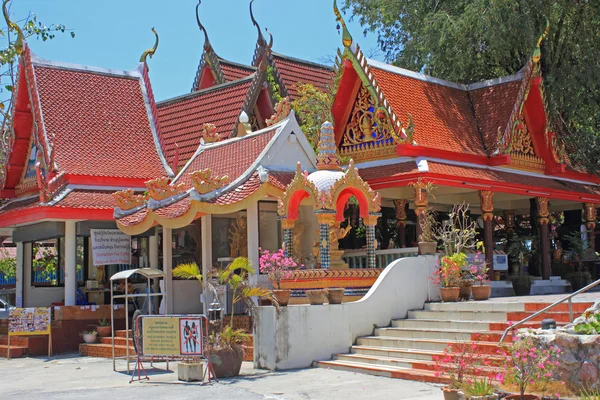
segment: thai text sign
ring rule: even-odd
[[[203,341],[202,318],[199,316],[189,316],[142,317],[142,333],[143,337],[142,352],[144,356],[198,356],[203,355]]]
[[[117,264],[131,264],[131,237],[116,229],[90,229],[92,245],[93,262],[94,266]]]
[[[50,334],[51,326],[51,308],[14,308],[9,311],[9,320],[8,333],[10,336],[33,335],[39,335]]]

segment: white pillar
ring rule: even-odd
[[[204,279],[207,276],[212,266],[212,216],[209,214],[201,217],[201,234],[202,254],[202,258],[201,262],[202,266],[202,275]],[[204,284],[203,286],[203,311],[204,315],[208,315],[208,306],[212,301],[212,297],[210,293],[204,291]]]
[[[65,231],[64,235],[65,245],[65,282],[64,286],[65,296],[65,306],[76,306],[76,300],[77,279],[76,268],[76,222],[71,220],[65,222]]]
[[[155,228],[155,234],[149,237],[148,245],[149,267],[155,269],[159,269],[159,265],[158,232]],[[159,279],[153,279],[152,284],[152,290],[156,293],[160,292]],[[153,298],[154,309],[156,314],[159,307],[159,300],[158,296]]]
[[[166,310],[166,314],[173,314],[173,297],[172,263],[172,229],[163,226],[162,232],[163,236],[162,244],[163,246],[163,270],[166,274],[165,281],[166,303],[167,301]]]
[[[254,203],[247,208],[247,230],[248,252],[248,258],[252,266],[255,270],[255,274],[249,277],[250,284],[256,285],[258,281],[259,267],[259,220],[258,203]]]
[[[23,242],[16,242],[16,285],[15,302],[16,307],[23,307],[23,301],[24,279],[24,246]]]

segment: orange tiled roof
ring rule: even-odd
[[[106,191],[92,190],[74,189],[68,193],[65,197],[59,200],[54,206],[55,207],[81,208],[94,209],[114,209],[117,205],[113,195],[114,190]]]
[[[219,63],[221,67],[223,74],[228,82],[234,81],[245,78],[252,74],[256,71],[256,67],[247,66],[231,62],[223,59],[219,59]]]
[[[272,58],[282,80],[292,101],[298,97],[297,83],[308,83],[324,90],[329,90],[328,86],[333,83],[334,73],[332,68],[322,65],[281,55],[272,52]]]
[[[225,137],[229,137],[237,122],[245,98],[252,80],[249,78],[213,87],[158,103],[158,118],[165,154],[172,165],[178,147],[179,155],[178,168],[184,165],[192,156],[200,144],[200,132],[204,123],[211,123],[216,125],[218,133]]]
[[[140,83],[141,76],[97,72],[83,67],[53,65],[40,60],[32,63],[41,107],[41,116],[46,133],[51,146],[54,138],[55,160],[58,169],[69,174],[96,176],[136,178],[149,178],[166,174],[160,159],[150,126],[150,121]]]

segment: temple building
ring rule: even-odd
[[[253,59],[246,65],[219,58],[201,21],[199,5],[195,9],[204,47],[190,93],[156,102],[152,93],[147,56],[156,53],[156,46],[144,53],[134,71],[117,71],[39,59],[25,43],[19,62],[19,79],[13,98],[13,137],[6,150],[1,179],[0,236],[11,238],[16,247],[17,281],[3,285],[14,290],[14,300],[18,306],[77,305],[76,290],[86,282],[100,280],[90,247],[90,229],[118,229],[132,238],[131,265],[106,266],[109,273],[119,269],[149,266],[165,270],[166,278],[161,284],[168,297],[166,312],[187,313],[206,310],[198,283],[173,279],[171,269],[182,263],[197,262],[204,271],[237,256],[246,256],[257,266],[260,248],[274,250],[282,247],[305,267],[289,285],[299,293],[316,285],[345,286],[351,299],[360,297],[387,264],[397,258],[416,255],[420,217],[430,208],[443,215],[456,203],[467,202],[479,227],[494,280],[507,277],[507,263],[493,257],[502,250],[501,241],[519,228],[525,214],[538,239],[541,262],[535,274],[548,283],[553,275],[551,256],[551,216],[558,211],[585,228],[591,248],[595,248],[596,203],[600,203],[599,178],[572,166],[561,143],[548,125],[540,65],[540,39],[529,61],[518,74],[468,85],[442,80],[366,58],[352,37],[336,7],[334,12],[342,30],[342,45],[333,68],[274,53],[272,34],[266,37],[254,17],[250,1],[250,17],[258,33]],[[301,116],[290,109],[299,95],[299,82],[335,93],[329,124],[323,124],[317,152],[300,127]],[[57,261],[54,275],[40,277],[33,261],[40,245],[53,246]],[[257,272],[252,278],[255,283],[269,285],[265,276]],[[424,191],[426,182],[436,185],[434,197]]]

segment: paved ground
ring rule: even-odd
[[[162,369],[153,371],[150,381],[129,383],[129,377],[124,373],[113,373],[111,360],[68,355],[46,359],[42,358],[0,359],[0,399],[52,399],[69,400],[106,399],[145,400],[153,398],[230,400],[279,399],[297,400],[404,399],[439,400],[442,396],[438,385],[383,378],[360,374],[322,369],[307,369],[272,373],[265,371],[252,369],[252,363],[244,363],[240,377],[205,386],[178,382],[176,373],[164,371],[165,364],[157,364]],[[125,362],[119,362],[116,367],[124,370]]]

